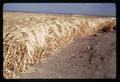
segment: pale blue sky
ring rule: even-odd
[[[66,13],[77,14],[90,15],[94,15],[109,16],[116,16],[116,5],[112,3],[6,3],[8,4],[4,4],[3,9],[3,11],[17,11],[32,12],[40,12],[45,13],[43,12],[56,13]]]

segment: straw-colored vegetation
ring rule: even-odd
[[[17,77],[20,73],[24,73],[24,72],[28,67],[29,66],[40,62],[41,58],[42,58],[48,55],[58,48],[60,48],[70,41],[75,37],[80,36],[85,36],[92,35],[102,30],[111,31],[113,31],[113,27],[115,27],[116,23],[116,18],[112,17],[97,17],[91,16],[73,15],[53,14],[46,14],[30,13],[10,12],[4,12],[3,15],[3,47],[4,50],[3,55],[4,60],[3,65],[3,74],[5,78],[19,78]]]

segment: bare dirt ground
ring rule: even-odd
[[[52,54],[50,56],[43,59],[40,64],[34,66],[29,68],[26,72],[26,73],[21,75],[20,78],[25,79],[46,79],[52,78],[57,79],[72,79],[70,78],[77,79],[81,79],[102,78],[116,78],[116,33],[115,31],[113,32],[108,32],[98,33],[94,36],[82,37],[75,38],[72,42],[61,49],[59,49]]]

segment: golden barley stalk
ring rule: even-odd
[[[30,13],[8,12],[4,12],[3,15],[3,37],[4,41],[3,42],[4,50],[4,54],[3,59],[4,57],[3,69],[3,73],[5,78],[16,78],[16,77],[19,73],[23,73],[27,67],[35,63],[35,64],[40,62],[41,58],[42,58],[47,55],[48,55],[58,48],[60,48],[71,41],[72,41],[73,38],[79,36],[86,36],[95,34],[100,31],[103,30],[109,31],[113,31],[113,29],[116,25],[116,18],[114,17],[102,17],[88,16],[76,15],[72,15],[52,14],[36,14]]]

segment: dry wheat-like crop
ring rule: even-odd
[[[4,58],[3,65],[3,74],[5,78],[18,78],[18,76],[20,73],[24,73],[24,72],[29,66],[40,62],[41,58],[42,58],[48,55],[58,48],[60,48],[69,42],[75,37],[80,36],[85,36],[92,35],[102,30],[111,31],[113,31],[113,29],[116,25],[116,18],[114,17],[106,17],[90,16],[74,15],[54,14],[48,14],[42,13],[44,14],[33,13],[29,13],[11,12],[4,12],[3,15],[3,50],[4,48],[3,57]]]

